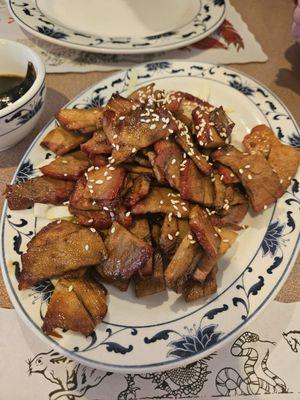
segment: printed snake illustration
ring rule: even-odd
[[[231,347],[231,354],[237,357],[248,357],[243,367],[247,378],[243,379],[235,369],[231,368],[225,368],[220,371],[216,378],[216,387],[220,394],[224,396],[228,396],[242,394],[246,395],[250,394],[275,393],[287,393],[286,385],[284,381],[271,371],[268,368],[267,363],[269,356],[269,348],[261,354],[261,351],[255,348],[263,347],[259,343],[264,343],[275,344],[271,342],[260,340],[257,334],[249,332],[246,332],[238,338]],[[260,376],[257,370],[260,366],[264,377]]]

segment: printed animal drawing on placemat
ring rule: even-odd
[[[270,347],[276,343],[265,340],[260,340],[259,336],[255,333],[249,332],[244,332],[234,343],[231,348],[231,354],[236,357],[245,357],[246,359],[243,367],[245,374],[244,378],[234,368],[226,367],[219,371],[216,378],[216,387],[220,395],[224,396],[269,394],[274,393],[288,393],[286,383],[277,375],[268,368],[268,361],[270,353]]]
[[[282,334],[284,338],[285,339],[292,350],[294,352],[298,352],[298,346],[297,348],[298,344],[300,349],[300,331],[295,330],[285,333],[283,332]]]
[[[159,373],[154,373],[126,375],[127,387],[124,391],[119,394],[118,400],[137,400],[138,398],[136,392],[140,389],[137,385],[135,381],[137,377],[151,381],[155,386],[155,388],[165,392],[165,394],[159,396],[155,395],[152,397],[147,397],[148,399],[155,398],[155,399],[160,398],[177,399],[193,397],[199,394],[202,390],[209,374],[212,372],[208,370],[208,362],[216,353],[213,354],[189,365],[185,367],[170,370]]]
[[[30,375],[34,373],[40,373],[49,381],[59,386],[59,388],[49,393],[49,400],[67,399],[72,400],[76,398],[81,398],[90,389],[98,385],[108,376],[113,373],[105,372],[94,369],[78,364],[64,356],[52,350],[46,353],[39,353],[31,360],[26,361],[29,367],[28,371]]]
[[[82,398],[91,388],[99,388],[107,376],[112,375],[109,371],[107,373],[78,364],[52,350],[46,353],[39,353],[32,359],[27,361],[29,374],[38,373],[52,383],[60,387],[49,393],[49,400],[74,400],[77,398]],[[136,382],[137,377],[152,382],[154,388],[160,391],[161,395],[154,394],[152,399],[163,398],[176,399],[193,397],[199,394],[202,390],[209,374],[211,373],[208,368],[208,361],[212,359],[216,353],[213,354],[203,359],[191,364],[184,368],[179,368],[159,373],[135,374],[131,374],[125,375],[123,379],[127,385],[126,389],[119,393],[118,400],[133,400],[138,399],[137,392],[140,388]]]

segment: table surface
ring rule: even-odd
[[[294,4],[293,0],[236,0],[230,0],[232,5],[241,13],[242,17],[247,24],[250,30],[261,44],[269,59],[266,63],[232,64],[232,67],[249,74],[261,81],[283,100],[299,123],[300,119],[300,46],[295,43],[291,35],[291,27]],[[94,72],[82,74],[78,73],[60,74],[51,74],[47,76],[47,95],[45,108],[42,116],[34,131],[15,147],[0,154],[0,193],[3,193],[6,184],[9,183],[23,154],[35,136],[43,126],[54,114],[60,108],[70,99],[92,84],[108,76],[112,72]],[[285,302],[300,301],[300,257],[297,261],[287,281],[276,299]],[[0,273],[0,307],[12,307],[6,293]],[[0,196],[0,211],[2,208],[4,199]],[[275,25],[271,26],[266,21],[274,21]]]

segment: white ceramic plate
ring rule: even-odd
[[[17,0],[7,0],[9,9],[14,19],[26,30],[32,34],[50,42],[75,49],[98,53],[123,54],[152,53],[182,47],[201,40],[215,31],[225,18],[226,0],[108,0],[71,0],[29,0],[25,2]]]
[[[19,292],[17,288],[17,281],[20,270],[20,256],[30,238],[47,222],[34,219],[32,210],[10,211],[5,203],[2,221],[2,263],[4,279],[12,301],[19,314],[34,333],[49,345],[80,362],[96,368],[122,372],[160,370],[180,366],[194,361],[217,349],[236,336],[256,317],[280,289],[293,265],[297,252],[300,219],[299,210],[299,182],[294,178],[288,190],[282,198],[264,212],[256,216],[249,214],[244,222],[250,227],[241,233],[236,243],[219,263],[218,290],[215,295],[188,305],[173,292],[167,292],[138,300],[130,290],[124,294],[109,286],[109,311],[104,322],[97,327],[95,333],[87,338],[69,331],[59,340],[44,336],[40,328],[53,287],[50,282],[43,283],[30,290]],[[137,77],[137,86],[152,82],[161,88],[186,91],[196,95],[210,91],[210,103],[224,106],[231,111],[230,115],[236,124],[233,133],[234,143],[240,144],[246,132],[256,125],[263,123],[271,126],[283,142],[300,148],[300,133],[295,121],[285,106],[269,90],[253,79],[230,69],[203,63],[174,62],[165,61],[141,65],[132,70],[120,72],[96,84],[70,102],[67,106],[79,108],[104,105],[115,91],[126,94],[131,75]],[[56,125],[52,119],[29,148],[19,166],[13,181],[23,181],[37,174],[36,166],[46,159],[55,158],[53,154],[42,149],[39,145],[46,133]]]

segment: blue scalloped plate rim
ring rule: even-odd
[[[43,14],[38,5],[37,0],[29,0],[25,3],[17,0],[7,0],[8,7],[12,16],[20,26],[33,35],[47,41],[57,45],[83,51],[107,54],[141,54],[152,53],[171,50],[189,45],[203,39],[213,33],[221,24],[225,18],[226,10],[226,0],[199,0],[199,11],[191,21],[185,25],[174,30],[143,37],[125,37],[117,38],[105,36],[98,36],[81,32],[77,32],[62,25]]]
[[[292,206],[299,203],[299,183],[295,178],[285,198],[286,206],[286,221],[275,220],[277,203],[274,205],[265,235],[251,261],[228,287],[206,302],[204,306],[180,318],[166,321],[161,324],[143,325],[123,325],[106,322],[109,341],[104,342],[104,348],[108,353],[121,354],[119,363],[97,361],[88,357],[88,352],[97,342],[98,338],[92,337],[85,351],[75,351],[64,347],[51,338],[45,336],[41,331],[39,326],[31,317],[24,308],[15,289],[14,274],[9,273],[8,263],[6,261],[4,239],[5,224],[7,219],[7,204],[5,203],[1,221],[2,241],[2,260],[4,280],[13,304],[20,315],[30,328],[44,341],[59,351],[80,362],[92,367],[119,372],[153,371],[178,367],[197,360],[218,349],[229,341],[234,339],[267,305],[270,300],[275,297],[286,279],[296,257],[299,246],[299,229],[296,222],[300,220],[294,216],[295,210]],[[281,118],[293,127],[294,131],[281,138],[299,147],[300,137],[299,129],[294,119],[287,109],[272,92],[254,79],[237,71],[228,68],[202,63],[193,63],[170,61],[159,61],[138,66],[134,68],[139,76],[138,83],[142,84],[167,78],[188,77],[215,80],[215,73],[225,73],[229,80],[227,85],[248,97],[253,95],[253,87],[259,88],[260,94],[267,103],[270,111],[269,118],[275,121],[280,125]],[[126,364],[124,357],[135,350],[119,342],[118,335],[125,334],[131,338],[135,337],[144,329],[153,329],[151,336],[146,332],[144,336],[145,347],[161,344],[166,354],[160,362],[141,362]],[[91,104],[86,103],[86,93],[98,93],[110,85],[121,92],[128,89],[127,81],[133,70],[126,70],[115,74],[91,87],[83,92],[66,105],[78,102],[80,107],[92,105],[96,98],[90,95]],[[271,264],[268,268],[266,274],[254,282],[250,278],[249,285],[246,278],[252,274],[251,265],[253,260],[261,250],[265,261],[269,256]],[[266,276],[270,277],[277,268],[282,268],[274,285],[258,306],[251,310],[251,300],[264,290]],[[229,308],[237,312],[241,308],[241,319],[230,332],[223,332],[221,317],[227,313]],[[178,324],[182,320],[187,319],[211,305],[199,324],[185,330],[186,323],[178,333],[171,324]],[[54,120],[51,120],[35,139],[23,157],[13,179],[14,182],[25,164],[30,177],[30,166],[28,162],[28,157],[32,150]],[[225,292],[232,288],[242,286],[245,296],[232,296],[234,307],[222,303],[216,304]],[[293,238],[295,244],[288,254],[282,253],[282,261],[278,255],[278,249],[283,252],[281,241],[283,237]],[[122,329],[113,331],[115,327]],[[279,130],[279,136],[284,135]],[[202,326],[202,320],[207,321]],[[171,340],[172,334],[176,337]],[[283,232],[287,228],[288,233]]]

